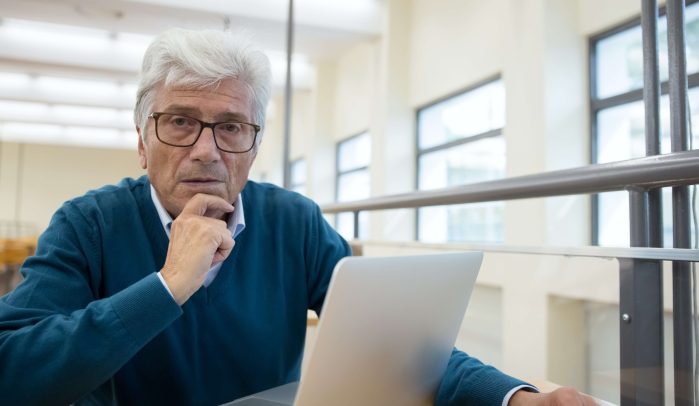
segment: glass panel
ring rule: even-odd
[[[338,149],[338,169],[340,173],[354,169],[368,166],[371,158],[371,139],[368,132],[366,132],[339,143]]]
[[[637,26],[599,41],[596,46],[597,56],[596,60],[597,84],[596,88],[597,98],[602,99],[643,87],[643,62],[641,28]],[[699,4],[694,4],[687,7],[685,15],[686,32],[687,68],[688,73],[693,73],[699,71]],[[661,80],[667,80],[668,76],[667,24],[666,17],[661,17],[658,27],[659,32],[660,66],[660,74]]]
[[[503,128],[505,123],[505,90],[502,80],[497,80],[429,107],[422,109],[418,112],[418,137],[419,149],[425,149],[455,140],[460,139],[494,130]]]
[[[620,400],[620,385],[619,310],[618,305],[589,302],[585,303],[585,314],[587,322],[586,332],[588,347],[587,362],[589,366],[587,379],[589,387],[587,392],[593,396],[618,404]],[[673,378],[673,362],[672,314],[667,312],[663,316],[664,348],[665,380],[665,405],[675,405]]]

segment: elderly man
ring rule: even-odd
[[[272,186],[247,181],[248,174],[259,148],[270,89],[270,64],[264,55],[230,34],[213,31],[190,31],[175,29],[158,36],[145,55],[135,114],[140,162],[148,175],[137,180],[127,179],[66,202],[56,213],[39,242],[36,255],[26,261],[22,269],[24,282],[0,300],[0,393],[5,404],[217,404],[298,379],[304,343],[307,309],[320,311],[335,263],[351,253],[345,241],[324,221],[317,206],[303,196]],[[527,385],[455,350],[437,394],[436,404],[553,404],[557,401],[589,402],[572,389],[546,395],[532,393]]]

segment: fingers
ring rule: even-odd
[[[549,405],[572,406],[594,406],[598,404],[594,399],[586,395],[580,393],[573,388],[564,387],[566,388],[560,388],[550,393],[549,396]]]
[[[219,215],[210,215],[217,212],[223,214],[233,210],[233,206],[220,197],[200,194],[192,198],[186,205],[182,212],[172,223],[168,251],[164,265],[160,272],[177,303],[181,305],[201,286],[210,267],[225,260],[230,254],[234,246],[234,241],[225,221],[221,220]]]
[[[199,193],[189,200],[183,209],[180,215],[190,215],[220,218],[223,214],[232,212],[235,209],[233,205],[222,198],[217,196]]]
[[[235,245],[235,242],[232,237],[229,231],[225,230],[228,231],[221,237],[223,238],[219,247],[215,253],[213,258],[212,265],[217,264],[224,261],[230,254]]]
[[[583,401],[583,405],[588,406],[599,406],[599,403],[591,397],[586,395],[582,395]]]

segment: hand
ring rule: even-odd
[[[524,390],[520,390],[515,393],[510,400],[508,406],[519,406],[521,405],[534,406],[590,406],[597,405],[593,398],[583,394],[572,388],[559,388],[552,392],[548,393],[538,393],[528,392]]]
[[[181,305],[189,299],[202,285],[206,275],[212,265],[224,261],[232,250],[234,245],[234,241],[225,221],[217,219],[234,210],[233,206],[220,197],[204,194],[197,194],[189,200],[178,217],[173,222],[171,226],[170,240],[166,259],[161,274],[177,303]]]

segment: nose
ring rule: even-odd
[[[190,157],[194,160],[200,161],[204,163],[209,163],[219,161],[221,152],[217,147],[214,139],[213,130],[210,128],[204,128],[200,136],[196,142],[191,148]]]

